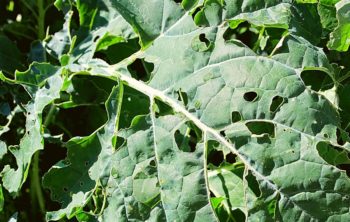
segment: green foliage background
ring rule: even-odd
[[[148,0],[0,0],[0,160],[1,179],[0,194],[0,221],[242,221],[350,221],[350,139],[350,0]]]

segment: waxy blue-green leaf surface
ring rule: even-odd
[[[46,213],[46,221],[57,221],[75,218],[79,221],[299,221],[350,221],[350,179],[347,174],[350,149],[346,108],[343,89],[347,88],[347,67],[339,62],[344,54],[324,49],[327,42],[330,49],[346,52],[348,45],[348,0],[337,1],[213,0],[194,1],[154,0],[78,0],[72,4],[68,1],[56,1],[56,5],[65,15],[65,22],[61,31],[47,37],[44,45],[47,52],[59,67],[44,63],[34,63],[26,73],[17,71],[14,81],[2,74],[0,78],[10,84],[21,84],[32,98],[24,107],[26,115],[25,134],[18,146],[8,146],[16,161],[16,167],[5,166],[2,175],[3,187],[11,193],[18,192],[26,179],[33,154],[44,147],[44,130],[50,138],[69,138],[62,143],[67,149],[67,157],[53,165],[43,178],[43,185],[51,194],[51,198],[62,206]],[[44,129],[41,119],[44,108],[51,102],[60,113],[77,112],[91,106],[100,107],[99,119],[104,114],[106,122],[86,135],[77,135],[72,125],[76,124],[88,128],[91,118],[80,114],[75,122],[66,126],[53,118],[51,128]],[[50,130],[62,132],[64,137],[50,135]],[[5,156],[7,144],[1,145]]]

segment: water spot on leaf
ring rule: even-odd
[[[246,92],[243,97],[244,97],[245,100],[249,102],[253,102],[257,100],[258,96],[256,92],[250,91],[252,92]]]
[[[231,114],[231,122],[234,123],[235,123],[242,120],[242,118],[241,114],[237,111],[233,111]]]

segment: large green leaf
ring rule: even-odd
[[[270,57],[260,56],[239,41],[225,39],[224,34],[230,27],[219,14],[231,12],[230,18],[247,20],[253,23],[254,12],[264,16],[298,13],[314,13],[291,2],[281,3],[276,1],[261,3],[226,1],[226,5],[218,1],[206,1],[201,13],[206,16],[207,20],[192,16],[173,1],[114,1],[112,6],[129,22],[141,39],[144,49],[112,66],[98,60],[90,60],[89,64],[66,66],[71,72],[101,76],[119,80],[119,92],[113,91],[106,105],[109,121],[89,137],[74,138],[67,143],[68,159],[55,165],[45,177],[44,184],[51,190],[54,199],[61,202],[64,209],[48,214],[48,219],[57,220],[65,216],[71,217],[78,214],[106,221],[118,218],[122,221],[214,221],[215,214],[209,203],[222,203],[227,214],[237,220],[243,217],[250,221],[345,221],[350,219],[349,208],[350,181],[345,172],[336,166],[341,163],[347,163],[348,143],[342,144],[339,133],[341,125],[337,109],[327,98],[306,86],[300,75],[305,70],[321,70],[334,77],[333,69],[323,51],[304,38],[291,35],[285,38]],[[130,127],[117,127],[122,118],[119,111],[124,109],[123,84],[144,94],[150,101],[148,114],[134,117]],[[211,143],[217,143],[235,156],[237,169],[226,163],[208,173],[208,152],[212,151]],[[148,82],[135,79],[127,68],[138,59],[153,63],[155,67]],[[84,212],[83,208],[98,189],[102,189],[104,198],[100,213]],[[268,26],[272,24],[270,19],[261,19],[257,25]],[[279,28],[281,24],[290,25],[289,21],[282,18],[274,23]],[[288,27],[296,27],[296,34],[303,25],[297,22]],[[209,190],[219,199],[210,199]],[[326,157],[329,154],[340,156],[334,159]],[[240,11],[243,6],[249,9],[247,13]],[[204,27],[199,27],[195,24],[204,21]],[[282,12],[276,9],[287,6]]]
[[[126,221],[350,221],[349,140],[349,69],[349,0],[84,0],[43,0],[5,0],[0,6],[0,93],[0,164],[2,168],[0,190],[0,221],[9,219],[25,221]],[[44,174],[43,185],[51,195],[42,192],[40,178]],[[44,37],[46,29],[48,34],[44,41],[35,39]],[[27,71],[22,71],[34,60]]]

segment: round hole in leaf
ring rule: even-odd
[[[149,164],[151,166],[155,167],[156,165],[156,164],[155,160],[151,160]]]
[[[251,102],[255,101],[258,97],[257,93],[252,91],[250,92],[246,92],[243,97],[244,97],[245,100],[249,102]]]

